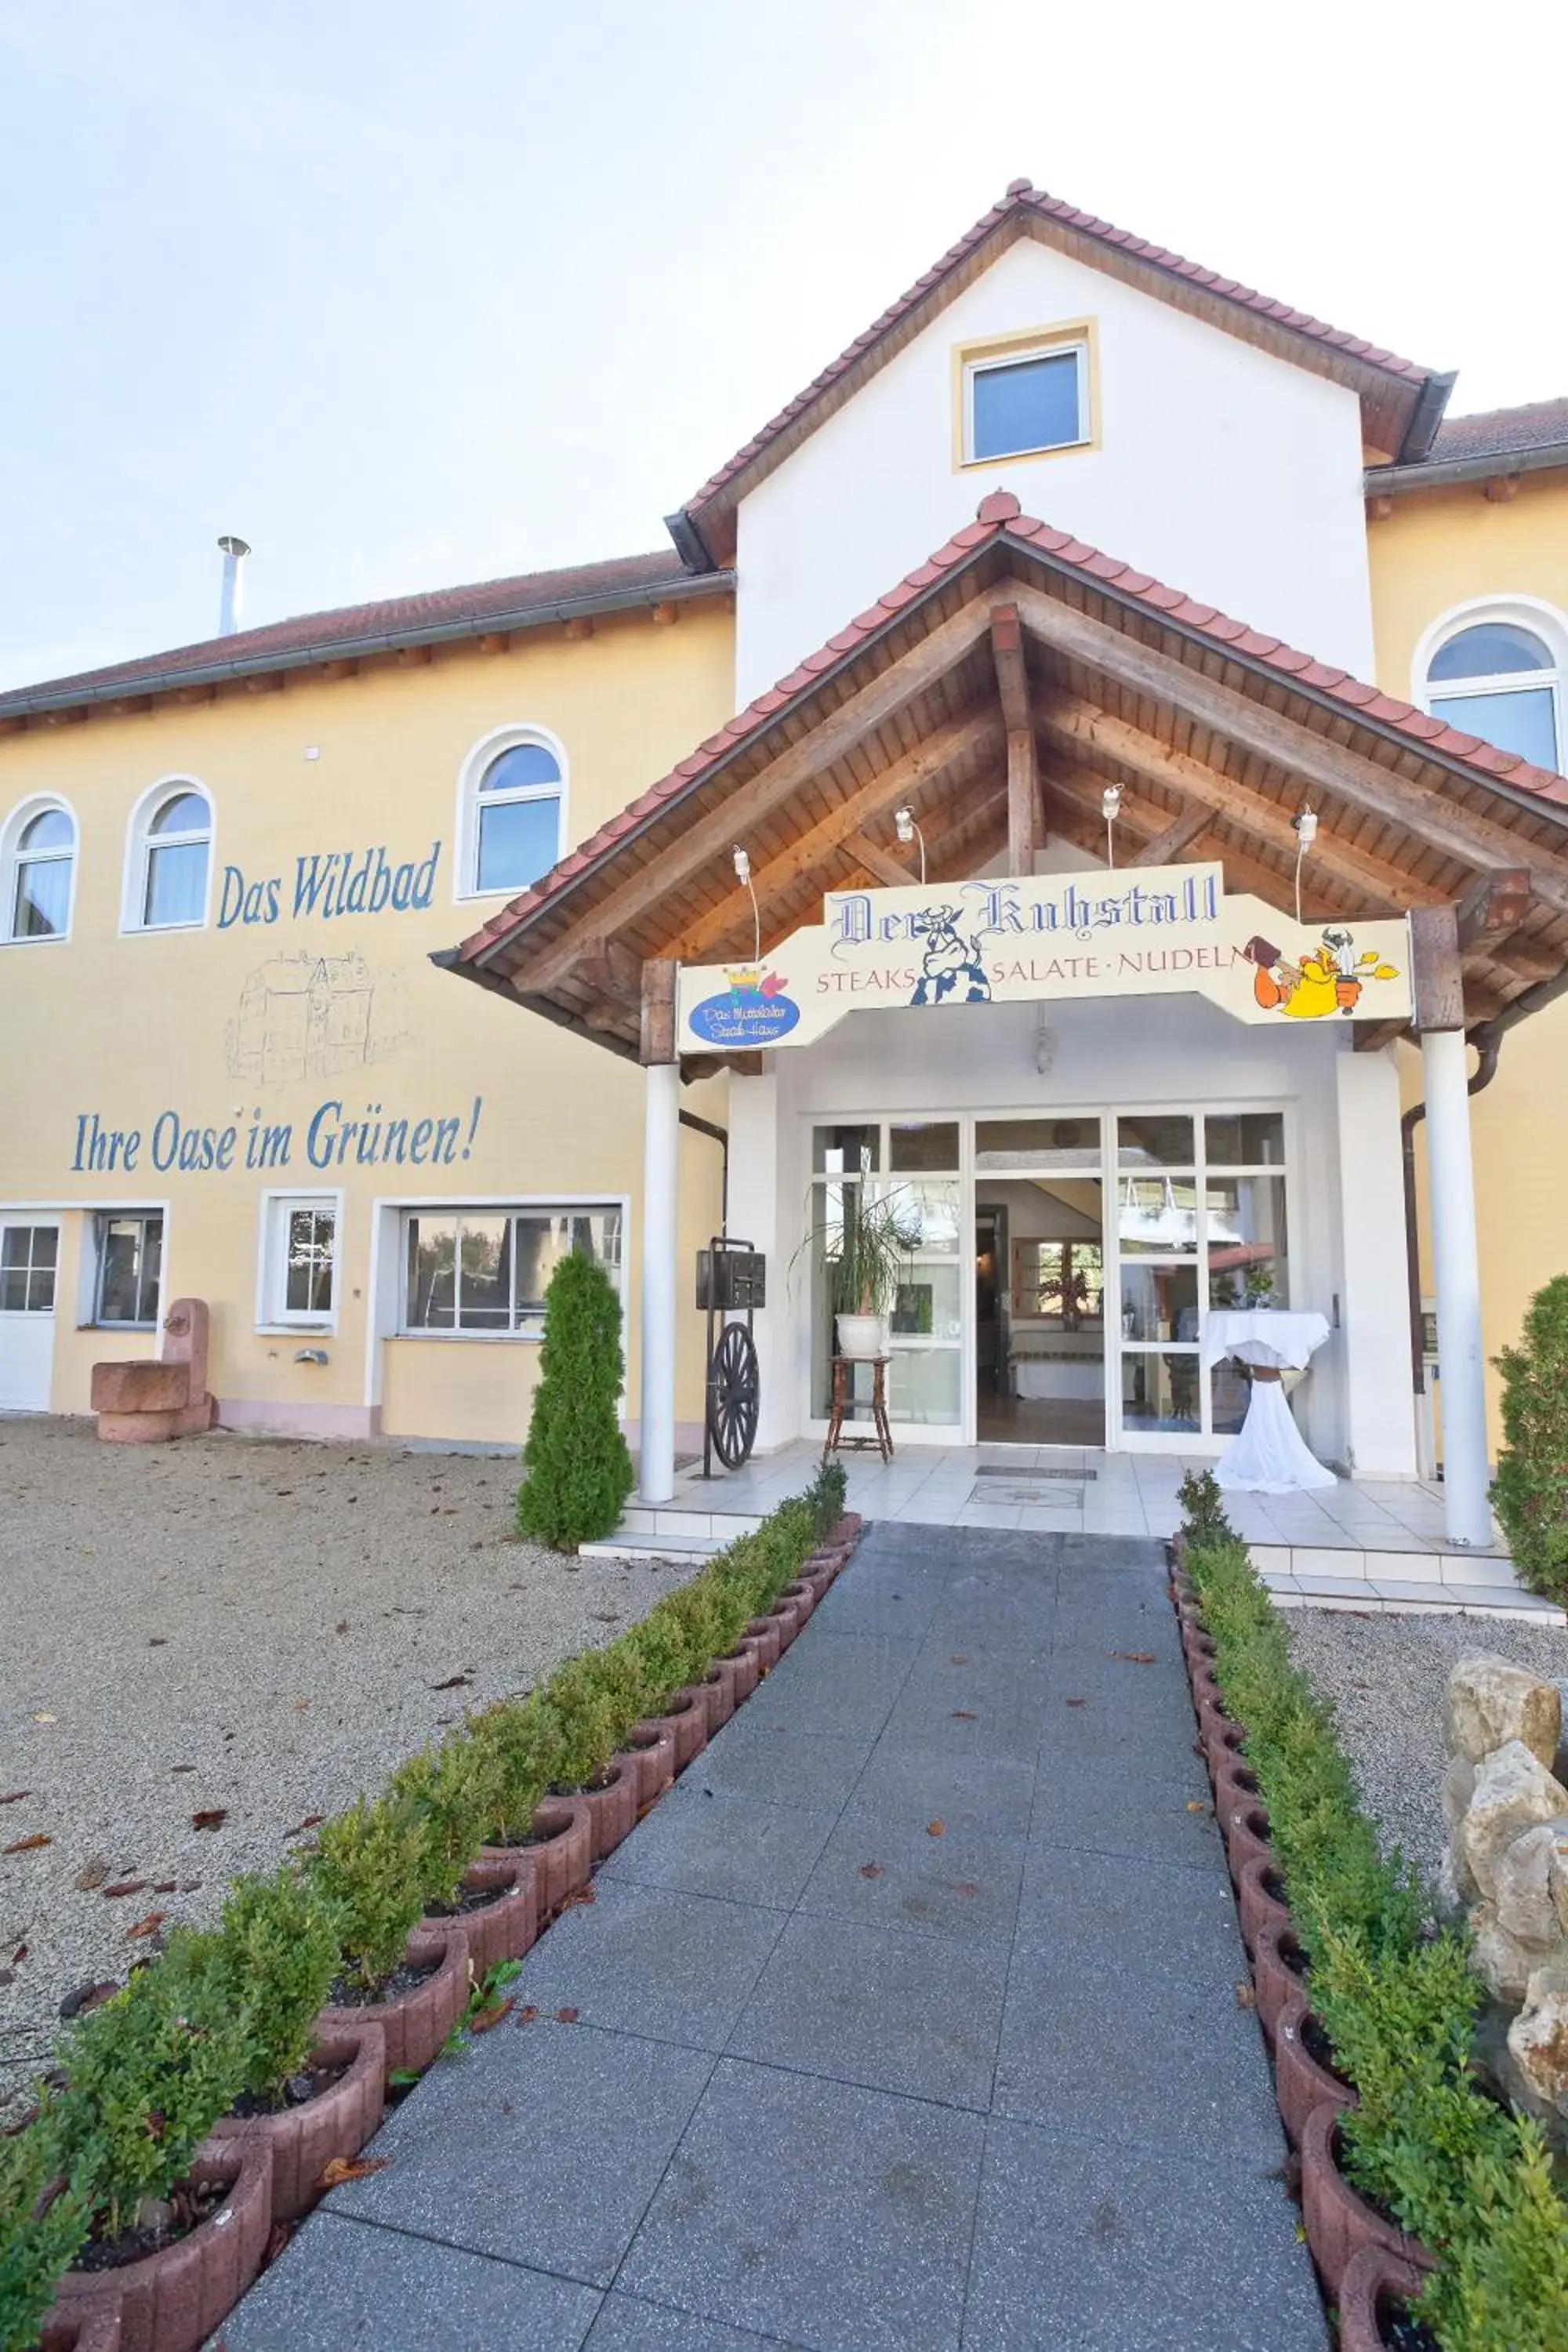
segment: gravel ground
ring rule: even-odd
[[[1568,1632],[1522,1622],[1481,1623],[1463,1616],[1384,1615],[1361,1617],[1347,1612],[1299,1611],[1288,1616],[1297,1661],[1321,1693],[1335,1704],[1342,1745],[1352,1764],[1364,1802],[1382,1823],[1385,1845],[1396,1843],[1435,1881],[1446,1842],[1440,1792],[1444,1760],[1442,1722],[1447,1679],[1457,1658],[1472,1651],[1490,1652],[1552,1678],[1568,1674]]]
[[[0,1857],[0,2108],[15,2099],[51,2047],[61,1996],[83,1981],[120,1975],[145,1942],[126,1931],[156,1910],[174,1921],[212,1922],[232,1874],[273,1866],[307,1815],[334,1811],[468,1707],[530,1686],[558,1661],[635,1620],[688,1571],[665,1562],[571,1561],[518,1540],[510,1530],[518,1472],[510,1460],[209,1436],[156,1447],[100,1444],[90,1421],[0,1419],[0,1848],[39,1835],[47,1844]],[[102,1890],[126,1879],[147,1884],[121,1898]],[[222,1823],[198,1831],[192,1815],[216,1810]]]

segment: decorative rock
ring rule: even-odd
[[[1456,1831],[1464,1818],[1473,1796],[1476,1779],[1476,1766],[1466,1757],[1453,1756],[1447,1762],[1442,1781],[1442,1801],[1444,1816],[1450,1834]]]
[[[1505,1851],[1522,1832],[1537,1824],[1568,1816],[1568,1790],[1554,1780],[1525,1742],[1511,1738],[1480,1761],[1469,1809],[1456,1833],[1455,1845],[1485,1895],[1495,1899],[1497,1865]]]
[[[1464,1916],[1471,1904],[1477,1900],[1479,1891],[1462,1859],[1451,1848],[1444,1852],[1439,1868],[1436,1891],[1438,1912],[1445,1918],[1454,1922]]]
[[[1484,1900],[1474,1906],[1469,1920],[1472,1937],[1471,1965],[1495,2000],[1514,2007],[1523,2000],[1531,1974],[1540,1969],[1543,1956],[1540,1948],[1522,1944],[1500,1923],[1494,1905]]]
[[[1568,1820],[1539,1824],[1513,1840],[1496,1865],[1494,1898],[1498,1920],[1505,1930],[1523,1943],[1540,1948],[1544,1955],[1562,1944],[1568,1934]]]
[[[1476,1653],[1462,1657],[1450,1673],[1445,1711],[1445,1741],[1447,1754],[1479,1765],[1490,1753],[1513,1742],[1521,1741],[1549,1771],[1563,1728],[1563,1698],[1557,1685],[1493,1654]]]
[[[1568,1967],[1560,1964],[1532,1971],[1525,1990],[1525,2004],[1508,2032],[1508,2048],[1526,2084],[1539,2098],[1561,2114],[1568,2114]]]

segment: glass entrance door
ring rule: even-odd
[[[886,1120],[814,1128],[812,1192],[812,1415],[824,1420],[829,1408],[837,1312],[858,1310],[845,1290],[845,1271],[853,1262],[853,1227],[881,1213],[899,1228],[897,1279],[888,1297],[870,1302],[886,1318],[888,1407],[892,1424],[944,1433],[957,1443],[963,1425],[964,1311],[960,1122],[952,1118]],[[873,1379],[868,1362],[852,1367],[851,1395],[868,1410]]]
[[[1100,1116],[976,1120],[974,1158],[975,1278],[975,1428],[978,1441],[1101,1447],[1106,1442],[1106,1349],[1104,1201]]]

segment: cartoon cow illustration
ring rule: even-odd
[[[921,971],[910,1001],[911,1006],[928,1006],[951,1001],[971,1003],[990,1002],[992,989],[980,959],[978,940],[961,938],[956,927],[961,912],[956,907],[942,906],[910,917],[910,929],[915,937],[924,939]]]

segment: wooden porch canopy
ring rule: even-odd
[[[893,812],[907,805],[922,831],[933,883],[997,867],[1027,873],[1047,835],[1104,856],[1103,788],[1121,787],[1117,865],[1222,860],[1229,885],[1293,911],[1298,814],[1310,807],[1319,825],[1303,864],[1303,914],[1310,922],[1440,908],[1422,924],[1447,973],[1447,1015],[1426,1025],[1470,1028],[1532,1009],[1568,966],[1568,783],[1183,595],[1021,513],[1011,493],[994,492],[955,539],[438,963],[630,1058],[668,1059],[670,1044],[644,1034],[645,968],[751,955],[753,910],[733,866],[736,845],[749,853],[765,950],[819,913],[824,892],[920,880],[894,833]],[[1383,1044],[1400,1025],[1364,1025],[1357,1045]]]

